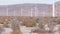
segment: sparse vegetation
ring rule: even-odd
[[[3,26],[0,25],[0,34],[2,34],[3,30],[4,32]]]
[[[37,21],[38,25],[39,23],[38,27],[39,27],[41,31],[46,31],[44,26],[47,25],[48,25],[47,28],[48,26],[51,31],[52,29],[52,25],[53,27],[52,20],[54,19],[50,18],[38,18]]]
[[[2,26],[0,26],[0,34],[4,31],[3,27],[6,28],[6,27],[9,27],[9,25],[8,24],[11,24],[11,28],[13,29],[13,32],[11,34],[22,34],[20,30],[20,26],[19,25],[21,20],[23,22],[23,25],[27,26],[27,27],[33,27],[37,25],[36,23],[38,23],[38,27],[39,27],[39,29],[37,29],[37,32],[39,30],[38,34],[42,34],[42,31],[44,33],[44,32],[48,32],[48,31],[44,30],[44,25],[48,24],[48,27],[49,27],[49,32],[55,32],[53,31],[54,30],[54,28],[56,25],[60,25],[60,17],[52,18],[51,17],[49,18],[48,16],[46,19],[45,17],[40,17],[35,19],[34,17],[33,18],[32,17],[30,18],[30,17],[25,17],[23,18],[23,17],[15,17],[19,19],[16,19],[14,17],[8,17],[8,18],[5,17],[0,17],[0,22],[1,24],[4,24],[3,27]],[[7,19],[7,21],[5,19]],[[38,19],[36,20],[36,19]],[[60,26],[59,27],[60,28]],[[59,30],[60,31],[60,29]],[[14,19],[15,19],[15,20]],[[19,22],[18,21],[19,21]]]

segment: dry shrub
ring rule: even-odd
[[[24,23],[25,26],[30,27],[36,26],[36,21],[33,19],[26,19]]]
[[[17,30],[15,30],[10,34],[22,34],[21,31]]]
[[[42,32],[38,32],[38,34],[44,34]]]

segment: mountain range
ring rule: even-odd
[[[28,4],[27,2],[26,4],[15,4],[15,5],[0,5],[0,16],[21,16],[22,15],[22,16],[31,16],[31,14],[32,14],[32,16],[49,16],[50,17],[52,16],[52,5],[51,4]],[[23,13],[21,14],[21,12]],[[32,12],[32,13],[31,12]],[[7,15],[8,14],[8,15]]]

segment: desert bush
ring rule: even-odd
[[[38,26],[40,29],[43,29],[44,19],[42,18],[38,18],[37,20]]]
[[[36,26],[36,21],[33,19],[26,19],[24,23],[25,26],[30,27]]]
[[[18,21],[13,19],[13,20],[10,21],[11,27],[13,30],[20,29],[20,27]]]
[[[9,28],[9,26],[7,22],[4,22],[4,25],[3,25],[5,28]]]
[[[11,27],[13,30],[14,31],[10,34],[21,34],[20,28],[19,24],[17,20],[14,19],[10,21],[11,25]]]
[[[44,28],[49,28],[50,24],[49,26],[49,22],[50,22],[48,18],[38,18],[37,20],[38,26],[40,30],[40,31],[45,32],[49,31]],[[48,26],[45,26],[46,25]]]

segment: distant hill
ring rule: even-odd
[[[25,16],[30,16],[31,14],[31,7],[32,9],[32,16],[35,16],[35,10],[36,12],[36,16],[49,16],[49,17],[52,16],[52,5],[48,4],[16,4],[14,5],[0,5],[0,16],[7,16],[7,12],[8,10],[8,15],[11,16],[13,16],[14,15],[14,11],[15,11],[15,16],[20,16],[21,14],[21,8],[22,10],[22,15]],[[36,7],[36,11],[35,9]],[[44,14],[45,12],[45,15]]]

